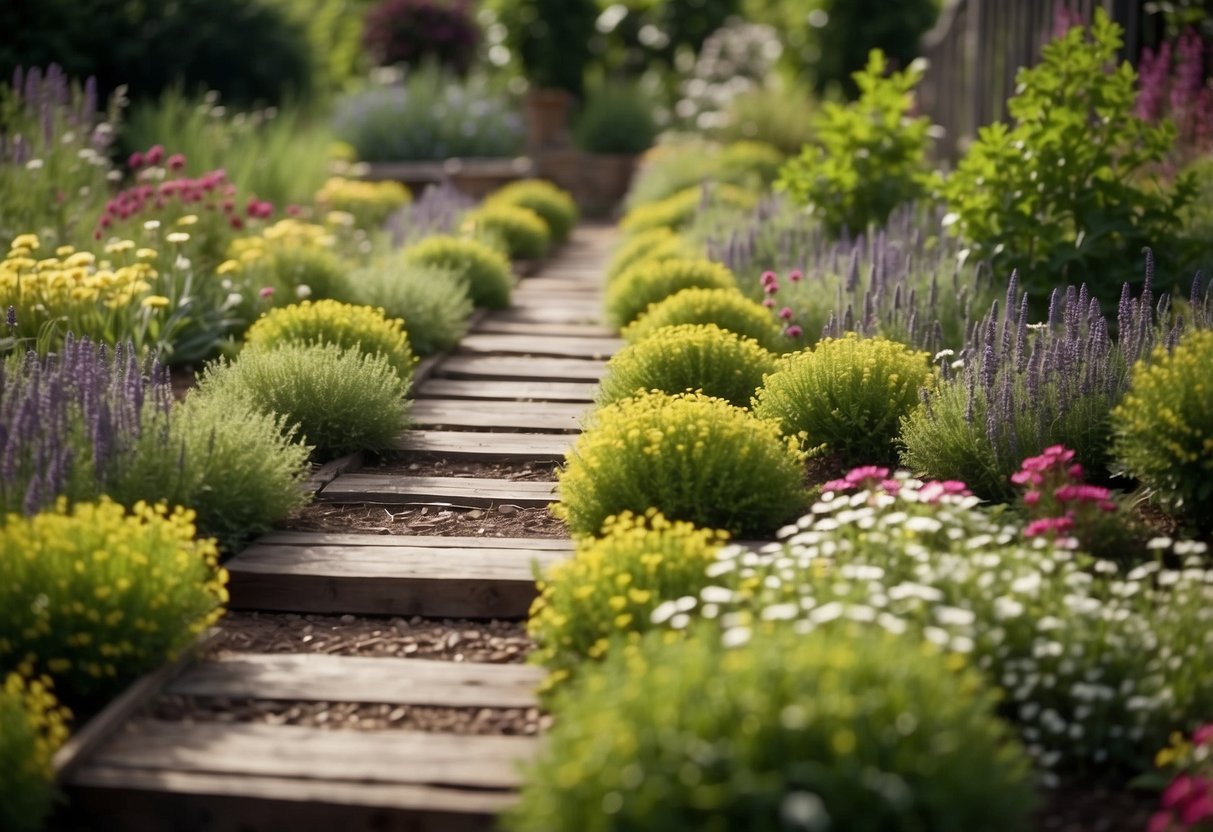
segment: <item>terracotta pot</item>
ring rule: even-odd
[[[527,134],[527,150],[531,153],[547,150],[567,149],[572,145],[569,128],[569,116],[574,97],[566,91],[557,89],[533,89],[528,94],[525,101],[525,107]]]

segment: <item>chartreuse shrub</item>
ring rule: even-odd
[[[75,704],[97,704],[167,659],[220,617],[227,595],[227,573],[217,565],[218,554],[213,539],[196,539],[192,511],[138,503],[129,510],[105,497],[94,503],[78,503],[69,509],[64,498],[54,508],[29,517],[7,515],[0,542],[0,665],[52,676],[61,697]]]
[[[677,631],[697,617],[717,619],[733,630],[756,621],[785,620],[800,632],[818,630],[833,643],[852,622],[923,640],[960,657],[1002,691],[1000,713],[1014,724],[1037,765],[1046,770],[1143,771],[1172,731],[1204,721],[1213,706],[1213,677],[1207,672],[1213,580],[1204,543],[1158,539],[1149,545],[1156,558],[1129,570],[1074,549],[1071,538],[1026,537],[1027,529],[1006,512],[986,510],[956,482],[920,482],[903,473],[870,467],[831,485],[809,514],[781,533],[782,543],[757,552],[733,545],[721,550],[711,572],[714,584],[693,597],[658,606],[652,619]]]
[[[513,282],[509,261],[504,255],[481,241],[445,235],[433,235],[406,247],[402,253],[404,264],[410,267],[435,267],[449,270],[466,283],[473,303],[477,306],[491,308],[503,308],[509,305]]]
[[[661,227],[677,230],[690,224],[702,207],[712,205],[745,209],[753,209],[758,201],[758,194],[754,191],[727,183],[691,186],[659,201],[639,205],[629,210],[620,223],[620,229],[628,236]]]
[[[306,301],[272,310],[256,322],[245,334],[245,346],[254,349],[271,349],[287,343],[318,344],[334,344],[343,348],[356,348],[368,354],[384,356],[403,380],[410,383],[416,362],[401,320],[387,318],[383,310],[331,300]]]
[[[858,832],[918,832],[922,830],[982,830],[1012,832],[1027,829],[1034,784],[1026,755],[994,713],[997,698],[976,675],[929,646],[870,631],[799,634],[787,627],[760,628],[741,646],[726,645],[710,626],[673,642],[651,632],[636,649],[614,653],[557,699],[556,722],[540,757],[529,770],[518,807],[507,816],[506,828],[518,832],[559,829],[682,832],[807,829]]]
[[[53,755],[68,738],[67,722],[71,714],[57,704],[47,679],[28,681],[16,673],[8,673],[0,690],[0,764],[5,775],[0,780],[0,828],[13,832],[39,832],[51,808],[53,797]]]
[[[649,615],[658,604],[698,592],[708,581],[704,572],[728,537],[722,532],[695,528],[691,523],[670,521],[653,508],[643,514],[624,512],[605,521],[601,538],[580,537],[573,557],[553,564],[542,577],[540,593],[531,607],[527,630],[538,646],[531,659],[552,671],[545,685],[549,690],[571,677],[582,661],[601,659],[615,641],[634,645],[650,626]]]
[[[721,529],[734,534],[767,535],[804,506],[805,495],[801,485],[802,455],[792,441],[780,438],[777,427],[721,400],[699,394],[668,394],[653,392],[616,402],[596,410],[568,456],[566,466],[559,474],[560,503],[554,509],[575,535],[597,534],[607,518],[627,510],[638,514],[653,507],[671,520],[686,520],[700,527]]]
[[[686,324],[661,328],[644,340],[625,346],[610,359],[596,395],[598,403],[608,403],[650,390],[659,390],[670,394],[698,390],[709,396],[723,399],[738,407],[747,408],[755,392],[763,383],[763,375],[776,371],[777,357],[754,341],[710,324]]]
[[[616,328],[621,328],[632,322],[652,304],[660,301],[679,291],[689,288],[737,288],[734,276],[726,267],[705,259],[678,258],[674,259],[640,262],[631,267],[608,285],[605,295],[605,304],[609,323]]]
[[[357,227],[369,229],[381,226],[391,214],[410,202],[412,197],[410,192],[403,184],[392,181],[372,181],[349,179],[342,177],[330,177],[315,195],[315,201],[318,208],[328,211],[342,211],[354,216]]]
[[[545,180],[524,180],[508,184],[493,192],[486,200],[487,204],[517,205],[531,210],[541,217],[547,226],[553,243],[560,244],[567,240],[578,218],[577,207],[570,194]]]
[[[233,362],[211,364],[198,384],[202,394],[248,402],[260,412],[281,415],[288,426],[297,426],[299,442],[313,446],[315,457],[325,460],[360,450],[379,450],[387,448],[408,424],[406,395],[411,384],[399,376],[384,356],[368,354],[356,348],[345,349],[335,344],[313,345],[290,343],[272,350],[242,352]]]
[[[630,267],[641,261],[691,257],[698,253],[684,238],[668,228],[658,227],[634,235],[626,239],[613,255],[606,272],[608,283],[612,281],[624,273]]]
[[[1171,352],[1159,346],[1148,361],[1140,361],[1134,368],[1128,391],[1112,413],[1112,455],[1118,466],[1138,480],[1163,504],[1191,518],[1203,529],[1213,525],[1208,509],[1213,502],[1213,380],[1209,369],[1213,366],[1213,330],[1192,330],[1185,335]]]
[[[754,340],[767,350],[782,352],[793,343],[782,332],[771,313],[760,304],[747,298],[738,289],[715,289],[691,288],[679,291],[652,305],[622,331],[623,338],[630,344],[639,343],[664,327],[686,324],[713,324],[723,329]]]
[[[718,177],[721,181],[732,182],[743,185],[756,184],[764,186],[769,185],[775,181],[785,160],[784,154],[777,148],[763,141],[749,140],[739,140],[726,145],[722,150],[718,158],[719,168]]]
[[[788,356],[758,392],[754,404],[754,415],[776,421],[785,435],[801,436],[807,448],[823,446],[848,464],[879,463],[896,459],[894,441],[898,434],[901,419],[919,403],[919,390],[933,386],[934,376],[927,354],[883,338],[863,338],[851,333],[842,338],[822,340],[811,350]]]
[[[474,307],[469,293],[467,278],[451,269],[408,262],[404,257],[396,257],[355,270],[350,275],[350,301],[383,309],[386,316],[402,319],[410,346],[418,355],[423,356],[450,349],[466,334]]]
[[[540,214],[521,205],[499,201],[495,202],[486,202],[464,215],[463,228],[474,235],[486,235],[501,239],[511,260],[540,260],[547,254],[551,244],[551,236],[548,226]]]

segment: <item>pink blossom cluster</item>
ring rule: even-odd
[[[1029,537],[1047,536],[1057,538],[1067,537],[1077,529],[1080,520],[1088,520],[1092,511],[1114,512],[1117,508],[1109,489],[1084,483],[1082,465],[1073,461],[1076,453],[1062,445],[1054,445],[1044,450],[1040,455],[1024,459],[1019,470],[1011,478],[1012,483],[1023,488],[1022,500],[1032,518],[1023,533]]]
[[[1213,776],[1208,772],[1184,771],[1174,778],[1162,794],[1160,802],[1161,809],[1150,817],[1146,832],[1190,832],[1213,829]],[[1207,755],[1213,752],[1213,724],[1206,724],[1197,729],[1192,736],[1192,750],[1200,749],[1204,760],[1209,759]]]
[[[778,293],[780,286],[779,277],[774,271],[766,270],[761,274],[760,281],[765,296],[762,302],[764,307],[774,310],[778,304],[773,296]],[[800,338],[803,334],[803,328],[792,322],[796,312],[789,306],[783,305],[777,312],[779,319],[785,323],[784,334],[791,338]],[[792,283],[799,283],[803,278],[803,274],[800,270],[794,269],[787,274],[787,280]]]
[[[871,465],[855,467],[842,478],[828,481],[822,485],[823,492],[847,492],[863,490],[873,491],[879,489],[892,496],[898,496],[907,485],[908,480],[891,477],[889,468]],[[963,482],[955,481],[927,481],[917,486],[918,497],[921,502],[936,503],[944,496],[970,496],[971,492]]]
[[[1163,42],[1156,51],[1145,49],[1140,62],[1138,95],[1135,112],[1141,118],[1154,123],[1170,116],[1178,129],[1178,144],[1198,152],[1213,145],[1213,88],[1205,80],[1204,66],[1207,49],[1200,35],[1193,28],[1187,28],[1175,42]]]

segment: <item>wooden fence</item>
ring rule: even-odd
[[[1014,92],[1014,79],[1018,68],[1037,63],[1041,48],[1052,36],[1058,21],[1066,15],[1088,23],[1096,7],[1102,7],[1125,29],[1122,56],[1136,63],[1143,46],[1154,42],[1157,21],[1145,13],[1143,0],[949,0],[936,26],[923,39],[922,54],[930,63],[919,89],[919,110],[946,131],[937,148],[942,159],[954,159],[975,136],[978,127],[1006,117],[1006,102]]]

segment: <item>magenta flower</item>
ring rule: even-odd
[[[802,328],[798,325],[793,324],[785,329],[784,334],[791,338],[798,338],[802,336],[803,332]]]
[[[177,171],[182,170],[186,164],[186,159],[184,155],[180,153],[175,153],[168,157],[167,166],[170,170]]]
[[[778,315],[781,319],[790,320],[793,316],[793,310],[789,307],[784,306],[779,312]]]
[[[163,160],[165,151],[162,145],[157,144],[149,148],[145,155],[145,160],[148,165],[153,166],[157,165]]]
[[[795,270],[790,271],[787,276],[789,281],[794,282],[799,282],[803,277],[803,273],[799,270],[793,269]]]
[[[136,151],[131,153],[128,159],[128,165],[133,171],[143,167],[145,162],[144,155],[140,152]]]
[[[271,299],[275,291],[274,287],[270,286],[266,286],[259,290],[259,297],[263,299]]]

